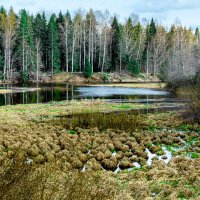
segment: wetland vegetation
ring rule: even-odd
[[[46,104],[31,104],[0,107],[1,128],[0,133],[0,161],[1,165],[0,172],[1,181],[0,186],[0,193],[1,199],[12,199],[16,196],[20,199],[26,199],[27,195],[32,199],[115,199],[194,199],[199,197],[200,182],[199,178],[200,172],[200,141],[199,137],[200,131],[198,124],[190,124],[182,118],[181,112],[172,112],[139,114],[131,113],[130,110],[143,105],[127,103],[123,104],[106,102],[101,100],[81,100],[83,101],[54,102]],[[18,190],[19,186],[22,190]]]
[[[140,20],[138,16],[134,14],[124,21],[120,21],[116,15],[111,16],[108,11],[95,11],[91,9],[87,12],[80,9],[71,16],[70,12],[54,14],[48,17],[45,13],[31,14],[23,8],[17,15],[11,6],[9,12],[2,6],[0,10],[0,186],[0,199],[5,200],[112,200],[200,200],[200,39],[199,29],[193,30],[178,23],[166,28],[154,19],[148,20]]]

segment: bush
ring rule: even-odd
[[[104,82],[109,81],[109,75],[106,73],[105,72],[102,76],[102,78]]]
[[[88,58],[86,58],[86,61],[84,75],[85,77],[90,78],[92,77],[92,68],[91,63],[90,63]]]
[[[200,72],[198,73],[197,73],[193,80],[189,81],[187,81],[187,87],[191,92],[189,104],[189,108],[184,114],[184,118],[185,116],[186,120],[194,123],[200,123]]]
[[[27,83],[29,80],[29,75],[28,71],[23,71],[21,74],[21,79],[23,83]]]
[[[140,67],[138,61],[134,59],[130,59],[128,63],[128,69],[131,74],[131,75],[138,76],[140,73]]]

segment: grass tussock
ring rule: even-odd
[[[90,113],[93,109],[98,110],[113,106],[104,104],[100,101],[82,101],[80,105],[77,101],[67,103],[63,102],[54,104],[42,105],[13,106],[1,108],[0,135],[0,199],[34,199],[32,200],[41,199],[101,199],[135,199],[139,200],[148,199],[194,199],[199,197],[200,181],[200,173],[199,169],[200,161],[200,139],[199,135],[200,129],[198,125],[193,125],[185,124],[177,114],[173,112],[142,115],[134,115],[126,113],[100,113],[96,112]],[[165,159],[153,158],[151,165],[146,164],[148,160],[147,147],[151,153],[161,156],[166,157],[163,147],[169,151],[172,156],[169,162],[165,163]],[[115,175],[114,171],[120,166],[121,171]],[[134,167],[133,163],[139,163],[140,167]]]
[[[104,173],[92,173],[70,172],[64,173],[59,167],[52,163],[50,164],[43,165],[27,164],[25,157],[19,154],[13,157],[12,161],[5,161],[4,168],[0,167],[0,199],[5,200],[19,199],[22,200],[28,199],[32,200],[49,199],[55,199],[78,200],[76,199],[85,200],[102,200],[106,199],[111,200],[118,199],[119,191],[117,188],[117,184],[116,179],[112,176],[107,177]]]

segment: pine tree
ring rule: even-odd
[[[85,66],[84,70],[85,68],[84,75],[85,77],[90,78],[92,77],[92,67],[90,62],[89,61],[88,57],[86,57],[86,62]]]
[[[116,17],[116,15],[113,20],[112,25],[111,24],[113,34],[112,39],[112,60],[111,58],[112,70],[118,69],[117,68],[118,64],[119,66],[120,54],[120,31],[118,21]]]
[[[48,54],[49,68],[51,68],[51,74],[57,73],[60,72],[60,56],[59,43],[59,39],[58,30],[56,22],[56,17],[54,13],[50,18],[48,26]]]

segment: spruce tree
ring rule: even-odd
[[[59,46],[60,56],[61,64],[61,68],[64,72],[65,66],[65,49],[62,44],[62,34],[59,34]],[[61,11],[60,10],[58,17],[56,21],[58,30],[60,30],[60,26],[64,26],[64,17]]]
[[[46,71],[47,67],[48,57],[48,51],[47,53],[48,49],[47,50],[48,42],[48,37],[47,26],[47,22],[46,17],[44,11],[42,14],[41,29],[41,37],[42,53],[42,60],[44,64],[44,68]]]
[[[3,71],[4,63],[3,55],[1,51],[0,52],[0,72]]]
[[[128,69],[131,74],[131,75],[136,76],[138,76],[140,73],[140,67],[138,61],[135,59],[129,59],[128,68]]]
[[[58,28],[56,22],[56,17],[54,13],[50,18],[48,25],[48,61],[49,67],[51,70],[51,74],[52,74],[60,72],[60,56],[59,41]]]
[[[120,31],[118,21],[116,17],[117,16],[115,16],[112,23],[111,28],[112,26],[112,34],[113,32],[112,41],[112,48],[111,52],[112,54],[111,59],[112,69],[111,69],[112,71],[116,69],[119,64],[120,50]]]
[[[89,61],[88,57],[86,57],[86,62],[84,70],[84,76],[88,78],[91,78],[92,76],[92,67],[90,62]]]
[[[195,35],[197,40],[199,40],[200,38],[200,32],[198,26],[195,31]]]
[[[42,15],[38,13],[35,18],[34,21],[34,27],[33,25],[34,30],[34,34],[35,40],[38,39],[40,39],[41,46],[42,58],[42,63],[45,70],[46,67],[46,58],[47,58],[46,54],[47,48],[46,50],[47,42],[47,38],[46,23],[46,19],[44,13],[42,14],[44,15]]]
[[[19,40],[18,42],[19,44],[17,50],[17,55],[18,63],[20,63],[21,75],[23,81],[27,81],[31,73],[31,72],[35,72],[36,68],[35,63],[35,43],[34,39],[33,22],[33,16],[29,16],[26,10],[21,10],[20,13],[19,27],[18,32],[18,36]]]
[[[150,23],[146,28],[146,38],[145,45],[142,57],[142,62],[145,66],[146,65],[147,57],[147,53],[149,46],[150,42],[152,41],[155,36],[157,32],[156,26],[154,21],[152,17],[152,19]]]

